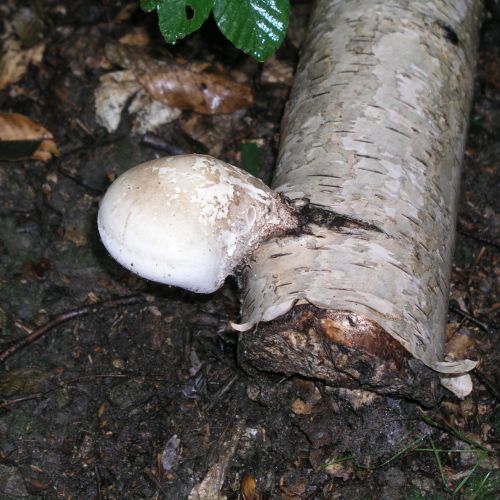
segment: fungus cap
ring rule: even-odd
[[[282,203],[279,196],[258,179],[235,167],[211,157],[202,155],[183,155],[153,160],[130,169],[115,180],[102,199],[98,216],[98,227],[103,243],[111,255],[127,269],[149,280],[181,287],[195,292],[210,293],[219,288],[227,276],[265,239],[274,233],[296,227],[297,221],[291,209]]]

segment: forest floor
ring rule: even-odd
[[[229,499],[345,499],[499,498],[500,388],[499,312],[500,246],[500,18],[490,15],[483,29],[474,102],[464,167],[452,282],[448,332],[457,352],[479,361],[472,394],[461,401],[448,392],[437,408],[422,408],[410,401],[326,386],[313,380],[269,374],[249,375],[239,367],[236,356],[237,335],[228,324],[238,318],[239,299],[236,284],[230,281],[216,294],[199,296],[140,280],[113,262],[100,243],[96,226],[97,204],[113,178],[137,163],[169,154],[204,152],[253,171],[269,182],[276,157],[281,118],[306,25],[309,2],[294,2],[289,35],[276,57],[262,65],[251,60],[227,44],[210,22],[198,33],[173,47],[167,47],[158,35],[155,16],[139,12],[136,2],[75,1],[17,2],[7,0],[0,8],[4,21],[2,40],[16,40],[25,61],[33,47],[38,50],[19,78],[0,91],[0,111],[22,113],[51,132],[61,154],[43,162],[34,160],[0,161],[0,352],[55,317],[56,321],[39,339],[16,351],[0,367],[0,498],[95,499],[144,499],[218,498],[214,491]],[[138,85],[129,73],[127,83],[135,90],[125,99],[118,128],[111,132],[96,121],[95,94],[106,73],[150,64],[150,57],[221,71],[253,91],[253,105],[226,115],[201,115],[187,108],[153,131],[145,131],[130,104]],[[109,44],[133,44],[136,61],[110,56]]]

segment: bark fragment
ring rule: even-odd
[[[354,369],[347,376],[382,392],[400,391],[424,401],[425,397],[404,368],[408,360],[393,344],[400,345],[430,368],[443,373],[465,373],[476,365],[471,360],[443,362],[444,336],[459,183],[482,8],[480,1],[435,0],[431,1],[319,0],[316,4],[284,120],[278,164],[273,187],[293,201],[306,199],[314,209],[329,212],[347,224],[329,224],[313,216],[301,235],[271,239],[257,250],[244,281],[241,330],[271,320],[275,321],[243,336],[240,351],[242,361],[270,370],[302,373],[336,383],[344,383],[346,363],[340,365],[337,358],[346,348],[356,353],[355,358],[369,356],[375,373],[381,361],[387,372],[381,379]],[[296,355],[296,365],[265,355],[260,344],[274,342],[282,348],[290,341],[290,317],[279,317],[299,305],[314,311],[314,327],[308,331],[309,342],[328,342],[325,352],[310,364]],[[371,325],[367,339],[364,329],[339,320],[343,314],[356,318],[356,325]],[[390,363],[378,343],[384,343],[395,351]],[[302,356],[310,360],[308,341],[303,339]],[[336,351],[328,369],[325,355]],[[353,331],[357,331],[357,343],[349,345]],[[392,383],[388,374],[393,372],[401,383]]]

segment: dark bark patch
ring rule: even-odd
[[[443,21],[436,21],[436,23],[441,31],[445,39],[455,46],[458,46],[460,42],[459,38],[456,32],[452,27],[447,24],[442,22]]]
[[[334,230],[345,229],[359,229],[384,233],[381,229],[375,225],[355,218],[333,212],[322,207],[311,204],[308,204],[301,209],[302,223],[302,231],[307,232],[306,226],[309,224],[314,224]]]

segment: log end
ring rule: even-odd
[[[243,368],[250,372],[270,372],[301,376],[321,380],[334,387],[361,388],[385,395],[399,396],[414,400],[427,407],[437,404],[443,393],[438,374],[413,357],[394,339],[373,321],[346,311],[326,310],[307,304],[296,306],[286,314],[272,321],[259,324],[254,330],[241,334],[238,346],[238,357]]]

